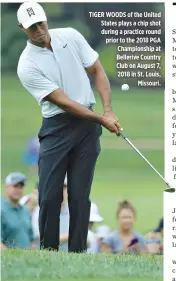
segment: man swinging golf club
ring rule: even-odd
[[[61,203],[63,199],[63,184],[66,172],[68,179],[68,200],[70,216],[69,237],[68,248],[70,252],[81,252],[86,251],[88,227],[90,210],[90,204],[89,197],[96,161],[100,151],[100,143],[99,139],[102,131],[101,125],[113,133],[119,135],[120,127],[118,120],[112,110],[110,98],[110,87],[108,79],[98,58],[98,54],[89,45],[82,35],[76,30],[72,28],[60,28],[48,30],[47,19],[44,10],[38,3],[30,2],[25,2],[19,8],[17,14],[19,26],[27,35],[29,38],[27,45],[20,57],[17,72],[20,80],[24,87],[37,101],[41,107],[43,119],[42,125],[39,134],[40,145],[39,162],[39,197],[40,213],[39,217],[40,243],[41,248],[54,250],[58,250],[59,246],[59,216]],[[95,103],[95,99],[87,73],[94,77],[97,91],[100,95],[104,109],[104,116],[93,112],[93,107]]]

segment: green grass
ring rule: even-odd
[[[68,254],[43,251],[27,251],[14,250],[10,251],[5,251],[2,256],[2,280],[24,281],[41,280],[48,280],[55,281],[59,279],[68,280],[86,280],[84,281],[93,280],[112,280],[110,279],[126,281],[138,280],[143,281],[162,280],[162,257],[157,256],[153,257],[149,256],[136,257],[132,256],[123,256],[99,254],[95,255],[89,254]]]
[[[116,217],[115,217],[117,202],[122,199],[128,199],[134,204],[137,214],[135,230],[144,234],[155,228],[158,221],[162,215],[163,203],[163,191],[165,187],[163,183],[160,179],[136,153],[122,140],[118,139],[107,131],[103,129],[102,144],[102,150],[97,162],[94,180],[92,186],[91,199],[98,204],[101,214],[104,218],[103,224],[107,224],[112,228],[117,227]],[[162,272],[162,257],[123,257],[99,255],[95,256],[83,255],[62,255],[57,253],[39,252],[5,251],[2,257],[2,269],[5,280],[30,280],[55,281],[62,277],[66,280],[74,281],[72,278],[87,281],[91,279],[95,280],[108,280],[113,278],[124,281],[148,281],[161,280]],[[122,92],[118,89],[114,88],[112,92],[112,101],[113,107],[120,120],[122,126],[132,141],[137,141],[141,151],[162,174],[164,167],[164,155],[162,143],[164,132],[164,96],[162,90],[140,90],[132,89],[128,92]],[[32,135],[38,132],[41,122],[40,108],[32,97],[25,91],[16,77],[10,76],[2,76],[2,180],[10,171],[19,170],[25,173],[28,178],[28,183],[24,193],[30,192],[33,189],[35,181],[22,161],[22,156],[27,139]],[[96,112],[102,113],[102,106],[98,97],[97,98]]]

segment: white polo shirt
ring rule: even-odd
[[[62,109],[50,102],[42,100],[49,94],[56,89],[62,89],[69,98],[87,107],[95,104],[95,99],[94,94],[91,88],[90,82],[85,69],[92,66],[98,58],[98,53],[93,50],[82,35],[76,30],[72,28],[60,28],[56,29],[48,30],[51,37],[51,44],[53,52],[46,48],[42,48],[34,45],[28,42],[26,47],[20,57],[17,70],[18,76],[21,82],[26,89],[37,101],[41,106],[43,117],[48,118],[57,114],[64,112]]]

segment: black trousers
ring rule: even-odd
[[[39,134],[40,147],[39,160],[39,201],[40,211],[39,218],[40,240],[40,245],[41,249],[59,250],[59,221],[61,204],[63,200],[63,183],[67,172],[68,190],[68,201],[70,217],[69,234],[68,248],[69,252],[84,252],[87,248],[87,238],[90,209],[90,202],[89,197],[97,158],[100,152],[100,136],[102,132],[101,126],[88,120],[80,119],[67,113],[63,113],[50,118],[44,118]]]

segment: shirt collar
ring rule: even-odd
[[[28,39],[27,43],[27,47],[37,52],[43,52],[47,50],[47,48],[44,48],[31,44]]]

